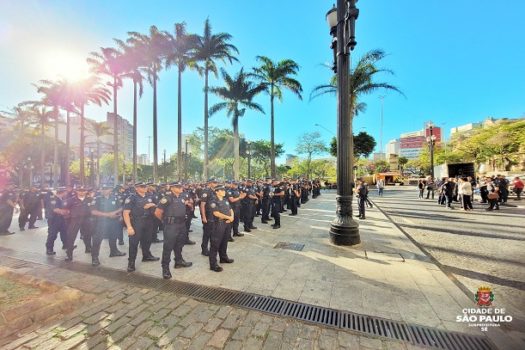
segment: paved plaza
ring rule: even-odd
[[[455,322],[457,315],[461,315],[464,308],[476,307],[473,297],[469,297],[418,248],[380,211],[375,208],[367,212],[367,220],[359,222],[362,244],[355,247],[337,247],[329,243],[328,229],[335,212],[335,192],[328,191],[300,208],[298,217],[283,216],[280,230],[272,230],[270,226],[255,222],[257,229],[229,244],[229,255],[236,263],[225,265],[223,273],[210,272],[207,257],[201,256],[199,244],[185,247],[183,253],[186,260],[194,263],[192,268],[171,270],[175,280],[253,293],[429,327],[489,337],[499,348],[510,349],[515,346],[500,329],[491,329],[486,333],[480,332],[478,328]],[[207,304],[184,297],[171,296],[143,289],[135,292],[148,297],[140,302],[132,300],[134,293],[126,288],[123,298],[114,297],[123,286],[116,282],[109,283],[110,288],[98,295],[112,300],[113,308],[104,310],[92,305],[89,315],[76,310],[78,330],[87,328],[91,324],[84,319],[96,316],[93,325],[104,320],[109,326],[113,313],[126,315],[129,331],[118,340],[110,340],[113,345],[133,339],[143,341],[149,345],[161,347],[171,344],[174,339],[181,342],[179,349],[188,346],[209,346],[235,348],[278,348],[266,344],[280,343],[284,348],[327,348],[350,347],[361,343],[362,348],[406,348],[412,345],[372,338],[361,337],[352,333],[303,324],[297,321],[271,316],[227,306]],[[3,259],[10,259],[8,251],[16,251],[18,260],[21,252],[26,252],[29,261],[33,255],[45,256],[46,229],[43,222],[38,222],[39,229],[22,232],[0,238],[0,246],[9,250],[0,250]],[[136,316],[131,310],[140,304],[155,306],[140,308],[149,312],[147,329],[159,324],[152,318],[158,312],[176,316],[163,331],[148,329],[158,337],[148,337],[135,330],[139,325],[130,322]],[[82,290],[88,281],[100,282],[98,276],[84,276],[75,283],[76,272],[39,265],[44,275],[53,276],[65,273],[67,284]],[[127,257],[109,258],[108,244],[104,241],[100,259],[103,266],[120,270],[126,275]],[[138,257],[136,273],[161,278],[160,262],[141,263]],[[90,255],[84,253],[83,243],[79,240],[73,263],[90,263]],[[191,239],[200,242],[201,226],[197,218],[192,225]],[[299,251],[275,248],[280,241],[305,246]],[[57,255],[48,261],[64,260],[65,254],[56,243]],[[160,256],[163,244],[153,244],[152,249],[153,255]],[[83,332],[84,339],[78,338],[75,346],[90,340]],[[237,320],[227,328],[223,322],[233,317]],[[168,334],[173,335],[169,343],[159,341]],[[297,328],[297,334],[289,335],[290,327]],[[173,298],[173,302],[163,302],[165,298]],[[187,319],[180,326],[176,322]],[[183,305],[185,312],[177,311]],[[259,320],[266,324],[257,326]],[[29,268],[27,273],[36,273]],[[260,331],[262,336],[253,336]]]

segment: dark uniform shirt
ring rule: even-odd
[[[172,218],[182,220],[184,220],[186,216],[186,201],[188,197],[182,193],[178,197],[173,194],[168,195],[163,197],[159,202],[158,208],[163,210],[163,217],[164,221],[171,221],[168,219]]]
[[[214,198],[210,203],[210,205],[212,212],[217,212],[217,211],[225,215],[230,216],[230,212],[231,208],[230,204],[226,198],[226,197],[221,200],[217,199],[219,198]],[[220,220],[225,221],[222,219],[218,219],[220,218],[214,217],[218,220]]]
[[[9,199],[10,200],[14,203],[16,199],[16,195],[14,191],[6,190],[2,191],[4,192],[0,192],[0,208],[4,208],[10,206],[8,203]]]
[[[138,219],[148,217],[152,215],[151,207],[150,209],[144,209],[144,206],[149,203],[153,203],[153,199],[147,194],[143,197],[137,194],[132,194],[125,200],[124,205],[124,210],[130,210],[130,214],[133,219]]]
[[[33,208],[39,204],[41,198],[41,194],[42,193],[38,192],[26,191],[21,197],[23,206],[28,209],[29,209]]]
[[[226,193],[226,197],[224,198],[230,198],[235,199],[240,197],[240,193],[239,189],[233,188],[231,189],[229,189]],[[232,209],[239,209],[241,205],[241,201],[237,201],[233,202],[230,202]]]
[[[54,209],[62,209],[63,207],[63,200],[59,198],[59,197],[55,195],[51,195],[45,202],[45,207],[46,217],[49,219],[62,216],[54,212]]]
[[[74,218],[85,218],[90,217],[91,214],[92,198],[86,196],[83,201],[76,196],[63,201],[63,207],[70,211],[69,217]]]
[[[247,194],[246,197],[241,201],[245,204],[249,204],[248,205],[252,204],[257,200],[255,199],[249,198],[250,194],[251,196],[256,195],[256,191],[254,187],[252,186],[247,186],[244,188],[244,192]]]
[[[217,199],[215,193],[212,189],[208,188],[207,188],[202,191],[201,202],[205,202],[205,211],[207,222],[211,222],[216,221],[216,217],[214,217],[212,213],[212,209],[211,205],[213,201]]]

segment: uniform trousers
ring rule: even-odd
[[[268,198],[263,198],[262,201],[262,214],[261,221],[265,221],[269,220],[270,208],[270,199]]]
[[[274,225],[279,225],[280,227],[280,215],[282,206],[281,205],[281,201],[279,197],[278,199],[273,201],[272,211],[272,215],[274,219]]]
[[[358,196],[357,200],[358,202],[359,217],[365,217],[365,197],[363,196]]]
[[[183,217],[180,222],[169,224],[164,223],[164,238],[162,256],[161,265],[164,267],[168,267],[171,260],[171,253],[173,250],[175,257],[175,264],[184,262],[182,255],[182,251],[183,247],[187,241],[187,234],[186,223]]]
[[[6,206],[0,208],[0,233],[2,233],[7,232],[11,224],[13,215],[14,208],[10,205],[6,205]]]
[[[54,247],[54,243],[59,233],[63,245],[66,246],[67,242],[67,228],[66,223],[64,217],[57,215],[53,215],[48,218],[48,234],[46,242],[46,247],[48,251],[53,251]]]
[[[296,215],[298,211],[298,199],[296,195],[294,194],[290,196],[290,204],[291,214]]]
[[[213,230],[210,241],[211,241],[210,252],[209,257],[210,267],[213,268],[217,266],[217,252],[220,259],[228,259],[227,252],[228,241],[230,228],[231,224],[226,223],[223,219],[218,221],[213,224]]]
[[[141,217],[142,218],[132,219],[131,223],[134,230],[135,234],[129,237],[129,262],[135,262],[137,254],[139,242],[141,246],[142,254],[143,258],[151,256],[150,250],[152,230],[151,231],[152,221],[147,218]]]
[[[239,232],[238,226],[239,227],[241,208],[239,206],[235,206],[233,207],[234,215],[234,220],[231,226],[233,233],[234,234],[238,234]]]
[[[20,229],[24,228],[26,223],[29,222],[29,227],[33,227],[37,219],[40,206],[37,204],[30,207],[21,210],[18,221]]]
[[[210,238],[213,230],[213,226],[214,222],[213,221],[209,221],[209,217],[213,214],[208,215],[210,216],[207,215],[208,222],[207,223],[203,223],[203,234],[201,246],[202,252],[208,252],[209,248]]]
[[[83,240],[86,248],[86,250],[91,249],[91,244],[92,224],[89,218],[85,217],[73,217],[68,220],[67,227],[67,236],[66,251],[68,256],[72,256],[74,245],[78,232],[80,231]]]
[[[121,224],[118,219],[98,218],[96,226],[93,232],[92,239],[93,244],[91,254],[93,258],[98,258],[100,250],[101,243],[104,237],[107,237],[108,239],[110,250],[110,254],[115,252],[118,250],[117,247],[116,242],[120,232],[118,231],[122,231]]]
[[[245,228],[249,228],[253,227],[254,213],[254,205],[252,204],[243,204],[241,208],[241,214],[243,217],[243,223]]]

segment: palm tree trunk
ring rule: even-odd
[[[42,121],[41,126],[41,140],[40,165],[41,169],[40,170],[40,186],[42,187],[44,186],[45,176],[45,143],[44,145],[45,139],[44,135],[45,131],[45,121]]]
[[[132,174],[133,179],[133,183],[137,183],[137,83],[138,82],[134,81],[134,95],[133,116],[133,176]]]
[[[239,180],[240,156],[239,158],[239,133],[238,126],[239,116],[237,111],[236,110],[233,121],[234,144],[234,163],[233,170],[234,180],[237,181]]]
[[[177,164],[178,176],[179,182],[183,178],[182,167],[182,112],[182,103],[181,86],[182,72],[179,66],[178,73],[178,137],[177,160]]]
[[[70,112],[68,109],[66,112],[66,156],[65,160],[66,170],[66,185],[69,186],[71,185],[71,180],[69,168],[70,164],[70,116]]]
[[[113,139],[114,147],[114,163],[113,165],[114,169],[113,174],[114,172],[114,185],[118,185],[118,158],[119,160],[118,153],[119,155],[118,148],[118,122],[117,117],[118,119],[117,108],[117,79],[114,75],[113,84],[113,110],[114,118],[113,129],[114,135]]]
[[[84,132],[85,134],[84,119],[84,104],[82,104],[80,110],[80,155],[79,153],[80,159],[79,157],[80,163],[80,183],[83,187],[85,184],[85,180],[84,153],[84,149],[85,139]]]
[[[153,182],[155,183],[157,182],[158,164],[157,129],[157,75],[155,70],[153,76],[153,154],[154,159],[153,170]]]
[[[97,188],[100,187],[100,139],[101,138],[97,137],[97,161],[96,165],[97,169],[96,174],[96,186]]]
[[[53,178],[52,187],[56,187],[58,183],[58,133],[59,121],[58,123],[59,116],[59,112],[58,108],[55,107],[54,116],[55,116],[54,135],[54,143],[53,164]]]
[[[274,86],[272,83],[270,92],[271,106],[271,177],[275,179],[276,177],[275,153],[274,132]]]
[[[204,92],[205,96],[204,101],[204,155],[203,172],[203,176],[206,181],[208,177],[208,73],[208,69],[206,65],[205,72],[205,85]]]

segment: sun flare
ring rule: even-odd
[[[55,50],[46,53],[41,62],[44,75],[50,79],[63,78],[72,81],[76,81],[84,79],[89,76],[89,69],[84,55],[63,50]]]

